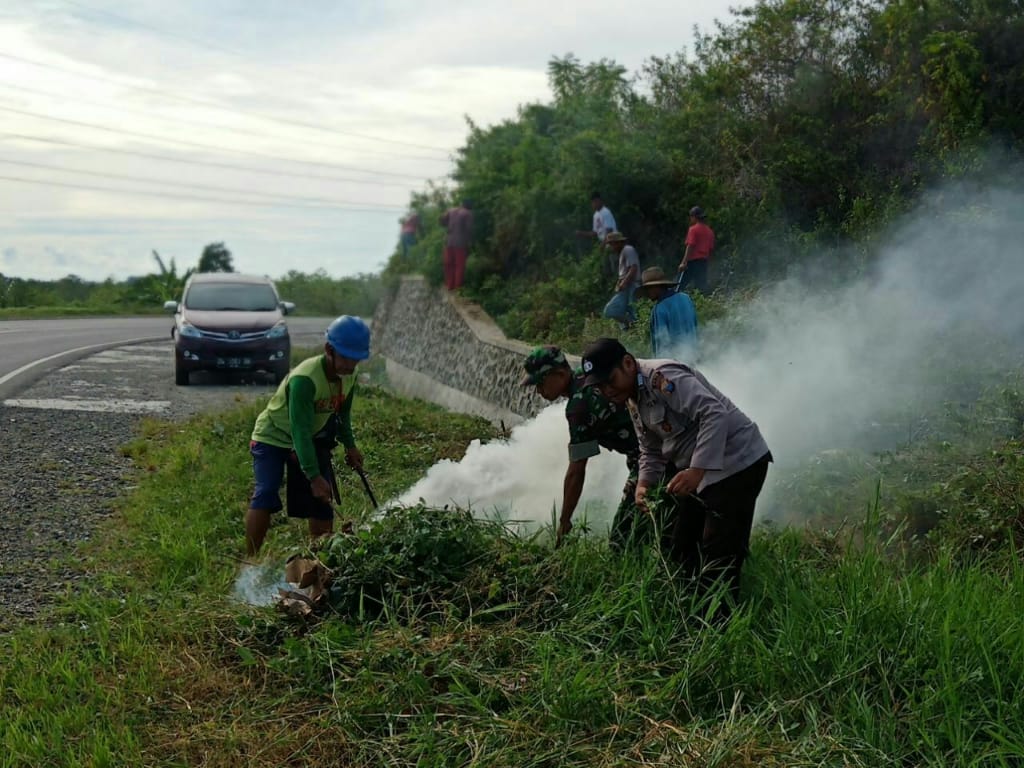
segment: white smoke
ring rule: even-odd
[[[283,580],[283,566],[270,564],[243,564],[234,585],[233,595],[236,600],[254,606],[267,606],[275,603],[279,595],[279,589],[294,589],[294,586]]]
[[[982,371],[1001,365],[1020,365],[1024,322],[1024,230],[1020,213],[1024,208],[1024,198],[1017,192],[989,190],[973,197],[969,208],[965,191],[946,191],[945,198],[965,201],[951,210],[939,210],[931,200],[884,235],[878,267],[869,275],[832,291],[815,290],[796,278],[772,287],[745,309],[747,332],[742,339],[714,349],[700,366],[708,378],[758,423],[776,458],[776,477],[823,449],[890,449],[907,440],[914,430],[907,418],[923,418],[945,400],[971,397],[964,389],[966,378],[980,386]],[[995,350],[1016,350],[1016,363],[994,360]],[[759,512],[770,506],[763,497]]]
[[[551,405],[530,421],[514,428],[508,439],[484,444],[474,440],[461,461],[443,460],[429,470],[426,476],[399,498],[396,503],[410,505],[422,500],[431,506],[453,505],[473,509],[477,515],[538,524],[550,523],[560,510],[563,477],[568,466],[568,429],[563,402]],[[624,456],[603,451],[588,462],[584,492],[574,516],[575,523],[586,517],[594,526],[604,530],[619,502],[627,473]]]
[[[757,510],[762,514],[771,507],[771,482],[825,448],[892,448],[908,435],[897,422],[909,412],[925,413],[949,397],[957,397],[966,367],[992,364],[986,357],[993,342],[1024,347],[1024,195],[1008,190],[969,191],[960,187],[933,197],[878,239],[880,251],[871,274],[836,288],[815,288],[810,281],[793,278],[763,290],[757,299],[742,309],[744,333],[725,342],[705,344],[699,367],[722,392],[758,423],[777,461]],[[441,462],[399,500],[406,504],[422,499],[431,505],[456,504],[540,523],[551,522],[553,505],[558,505],[566,466],[568,433],[562,405],[553,405],[532,421],[516,429],[508,442],[473,443],[463,460]],[[622,456],[604,453],[589,464],[584,494],[593,518],[605,525],[619,498],[626,471]],[[703,337],[714,340],[716,328],[709,327]]]

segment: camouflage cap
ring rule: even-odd
[[[558,346],[546,345],[534,349],[527,357],[524,363],[526,375],[521,381],[521,386],[530,386],[538,384],[546,374],[560,367],[569,367],[564,354]]]

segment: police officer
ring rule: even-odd
[[[639,478],[635,495],[636,504],[645,510],[648,491],[658,483],[668,462],[680,468],[664,487],[674,506],[669,555],[706,588],[718,578],[725,578],[735,600],[739,595],[740,574],[748,549],[755,506],[772,456],[757,426],[697,370],[672,360],[637,360],[615,339],[601,338],[584,351],[582,366],[586,384],[597,387],[611,402],[627,406],[639,438],[640,450]]]
[[[563,397],[568,398],[565,413],[569,429],[569,464],[563,484],[563,498],[557,534],[556,544],[560,544],[572,526],[571,520],[582,493],[589,458],[598,455],[602,447],[625,455],[629,472],[621,500],[611,527],[610,538],[613,548],[621,548],[634,532],[634,526],[646,523],[634,506],[638,468],[639,448],[636,434],[626,408],[609,401],[594,387],[584,385],[582,372],[574,372],[558,346],[537,347],[527,358],[524,364],[526,374],[520,383],[524,386],[534,386],[543,398],[551,402]]]

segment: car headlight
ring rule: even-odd
[[[284,322],[280,322],[271,328],[266,335],[267,338],[280,338],[288,336],[288,330],[287,326]]]
[[[180,336],[195,338],[201,337],[201,332],[194,326],[189,323],[183,321],[179,326],[178,332]]]

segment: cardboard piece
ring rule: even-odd
[[[279,589],[278,609],[292,616],[305,617],[317,610],[326,599],[326,595],[332,579],[332,572],[317,559],[294,555],[285,564],[285,580],[294,586],[294,589]]]

